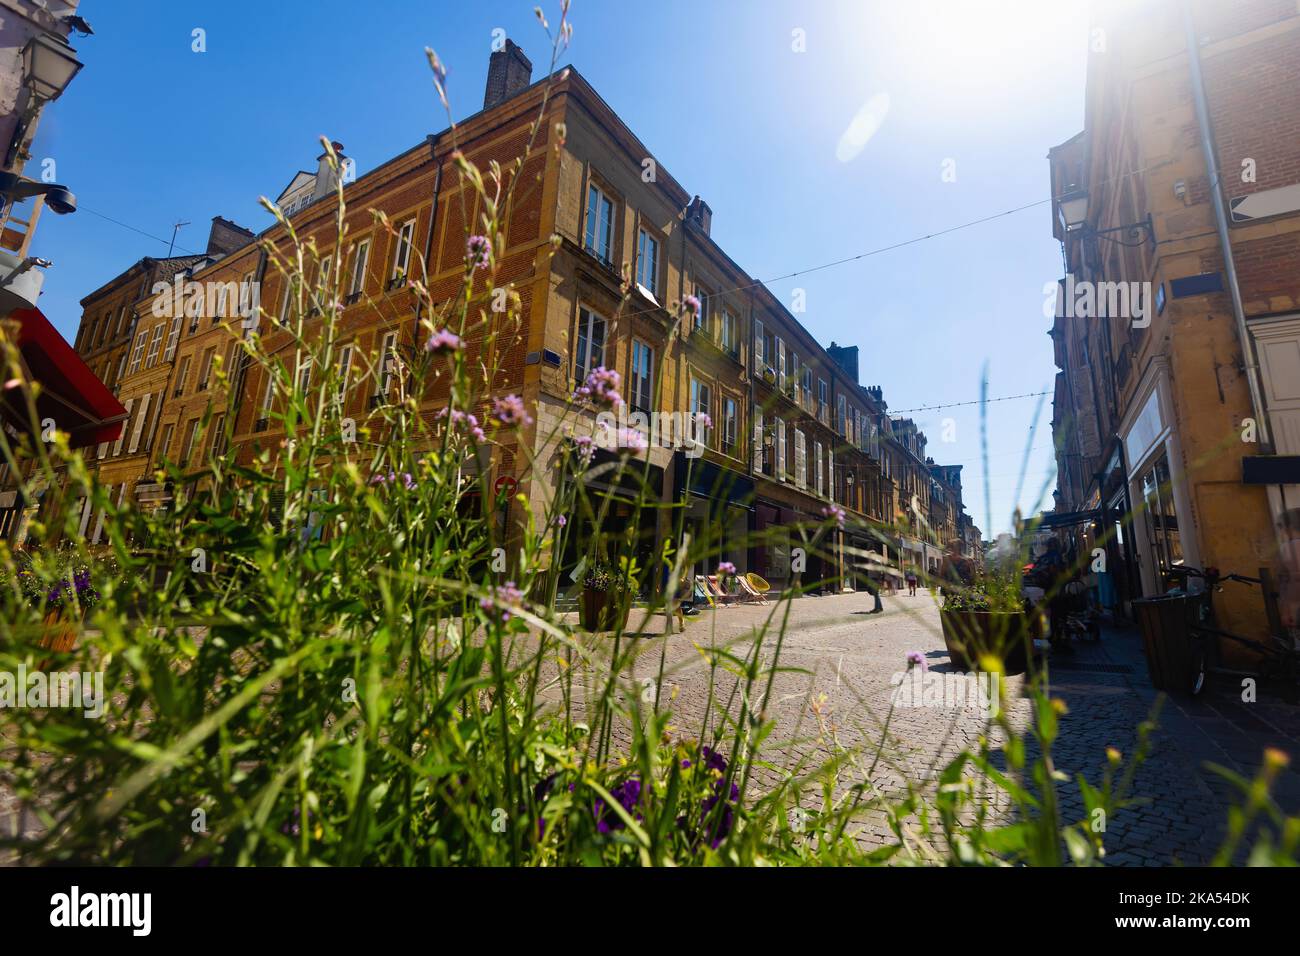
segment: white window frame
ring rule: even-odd
[[[131,427],[133,410],[135,403],[135,398],[130,398],[123,404],[127,415],[126,420],[118,437],[113,444],[112,454],[115,458],[120,453],[128,432]]]
[[[134,344],[128,374],[133,374],[139,370],[141,362],[143,359],[145,346],[148,336],[148,330],[143,330],[137,334]]]
[[[654,348],[641,339],[633,338],[632,343],[629,374],[630,397],[633,409],[648,412],[652,411],[655,362]]]
[[[164,324],[160,323],[153,328],[145,363],[145,368],[151,368],[156,364],[161,347],[164,329]]]
[[[612,264],[614,249],[615,220],[613,199],[593,181],[588,183],[587,201],[584,205],[584,214],[585,218],[583,234],[584,248],[604,262]],[[604,230],[604,249],[600,248],[600,223],[594,220],[594,216],[603,211],[605,213]]]
[[[392,387],[397,377],[398,372],[397,363],[397,331],[389,331],[382,335],[379,357],[380,364],[376,395],[386,399],[392,394]]]
[[[659,268],[659,240],[653,236],[643,226],[638,229],[637,281],[640,286],[651,294],[652,299],[656,296],[658,288],[657,283]],[[649,262],[649,269],[646,268],[647,245],[650,249]]]
[[[413,250],[413,241],[416,224],[416,218],[411,218],[402,224],[397,233],[396,246],[390,281],[396,281],[403,278],[409,277],[410,262]]]
[[[181,324],[181,318],[178,314],[173,319],[167,335],[166,344],[164,348],[163,357],[163,362],[171,362],[174,358],[179,339]]]
[[[353,245],[351,268],[350,266],[348,297],[358,296],[364,291],[370,246],[370,238],[360,240]]]
[[[581,386],[594,368],[606,366],[605,357],[608,341],[608,323],[605,317],[585,306],[580,306],[578,318],[578,333],[575,337],[575,357],[574,374],[576,385]],[[594,348],[592,344],[598,321],[601,332],[599,361],[593,361]]]

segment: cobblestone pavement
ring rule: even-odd
[[[833,748],[820,738],[817,712],[841,745],[862,750],[868,763],[883,748],[872,782],[885,793],[900,793],[907,779],[922,786],[964,747],[973,747],[985,726],[984,712],[970,699],[965,707],[896,707],[882,747],[882,731],[892,691],[911,651],[923,652],[933,672],[956,674],[943,645],[935,599],[923,590],[916,596],[885,597],[885,613],[872,615],[869,594],[801,598],[792,602],[780,665],[798,669],[778,674],[768,710],[777,727],[763,755],[776,765],[764,771],[759,783],[774,785],[799,758],[816,764],[830,757]],[[1165,699],[1149,755],[1136,775],[1132,794],[1141,799],[1106,822],[1107,862],[1134,865],[1203,864],[1221,844],[1232,787],[1204,766],[1208,761],[1252,777],[1268,745],[1300,757],[1300,709],[1271,701],[1243,705],[1225,687],[1195,700]],[[1101,642],[1076,644],[1073,653],[1053,656],[1050,692],[1068,706],[1053,753],[1055,767],[1071,779],[1058,788],[1066,820],[1078,820],[1085,815],[1074,779],[1080,774],[1098,784],[1111,746],[1128,757],[1136,747],[1139,724],[1150,716],[1158,694],[1150,686],[1137,631],[1107,630]],[[722,607],[689,619],[685,634],[642,638],[628,693],[657,674],[661,653],[665,660],[664,696],[670,698],[679,737],[699,737],[709,695],[709,670],[698,647],[727,646],[742,654],[766,616],[786,605]],[[1030,702],[1022,696],[1023,678],[1008,678],[1008,718],[1021,730],[1032,716]],[[1284,772],[1274,792],[1283,811],[1300,813],[1300,779],[1294,767]],[[894,841],[882,819],[869,821],[860,839],[869,845]],[[659,634],[665,628],[662,614],[642,623],[635,612],[631,624]],[[714,697],[726,701],[736,680],[723,674]],[[1006,812],[1005,800],[991,808],[997,816]]]

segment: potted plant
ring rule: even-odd
[[[624,570],[598,560],[588,567],[582,579],[583,592],[580,607],[581,626],[590,631],[624,630],[631,602],[627,599],[628,575]]]
[[[80,629],[80,621],[91,607],[98,603],[101,596],[93,581],[92,566],[82,561],[74,554],[62,551],[55,556],[53,577],[38,572],[30,555],[20,551],[17,562],[17,574],[19,586],[29,604],[43,612],[40,647],[57,652],[66,652],[74,649]]]
[[[975,670],[982,655],[991,654],[1001,658],[1008,673],[1020,673],[1026,670],[1031,656],[1033,638],[1038,636],[1041,624],[1038,614],[1027,607],[1022,596],[1019,572],[979,574],[970,586],[946,586],[940,616],[945,645],[954,666]]]

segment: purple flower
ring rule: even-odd
[[[469,238],[467,242],[468,259],[474,268],[488,268],[492,252],[492,246],[490,241],[486,236],[474,235]]]
[[[436,354],[450,354],[462,348],[462,341],[457,335],[444,328],[428,339],[425,345],[426,350]]]
[[[626,448],[635,453],[645,450],[648,446],[646,438],[637,428],[621,428],[617,434],[617,443],[618,447]]]
[[[643,817],[636,809],[641,797],[641,785],[638,778],[632,777],[611,788],[609,793],[628,814],[639,822]],[[602,798],[597,798],[593,810],[598,832],[606,833],[623,828],[625,824],[620,816],[611,810]]]
[[[590,372],[583,385],[575,391],[575,398],[583,399],[590,398],[595,404],[616,408],[621,407],[624,403],[618,390],[621,383],[620,375],[614,370],[600,366]]]
[[[699,298],[692,294],[685,297],[683,301],[684,305],[693,316],[699,316],[701,309],[701,302]]]
[[[724,561],[718,565],[717,572],[719,576],[734,576],[737,572],[736,566],[732,562]]]
[[[923,672],[928,671],[928,664],[923,654],[918,651],[911,651],[905,656],[909,666],[909,670],[914,666],[919,666]]]
[[[567,522],[566,516],[561,514],[554,519],[554,523],[557,528],[562,528],[566,526]]]
[[[834,520],[841,530],[845,528],[846,513],[843,508],[835,504],[832,504],[822,509],[822,514],[826,517]]]
[[[524,595],[522,591],[516,587],[513,581],[507,581],[505,584],[492,588],[488,596],[483,597],[479,603],[482,610],[504,623],[510,619],[512,609],[516,609],[523,604]]]
[[[699,429],[708,429],[712,427],[713,423],[710,415],[703,412],[695,413],[695,421]]]
[[[583,464],[588,464],[593,459],[595,451],[595,442],[592,436],[585,435],[574,438],[574,444],[580,460]]]
[[[526,426],[532,423],[532,418],[528,415],[523,400],[514,393],[501,398],[494,399],[493,410],[493,418],[498,424],[509,427],[514,426]]]

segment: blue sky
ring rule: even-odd
[[[806,290],[805,324],[820,341],[859,345],[862,384],[882,384],[891,410],[975,400],[986,361],[992,398],[1049,390],[1055,374],[1042,288],[1062,274],[1047,205],[790,280],[777,277],[927,235],[1048,197],[1047,150],[1081,129],[1088,21],[1082,0],[959,0],[758,2],[734,0],[574,0],[574,39],[567,56],[682,184],[713,207],[713,234],[730,255],[789,304],[795,287]],[[34,252],[52,260],[41,308],[70,340],[80,317],[79,299],[143,255],[165,255],[173,222],[190,219],[176,241],[180,250],[201,250],[212,215],[220,214],[258,231],[269,223],[256,198],[276,195],[297,169],[313,167],[322,133],[344,143],[362,173],[445,126],[422,49],[431,45],[447,65],[454,112],[463,117],[479,108],[494,29],[504,29],[533,60],[536,79],[550,57],[530,2],[411,0],[202,0],[84,0],[80,11],[97,33],[72,41],[86,67],[41,120],[29,172],[49,157],[82,206],[74,215],[42,217]],[[1037,400],[1022,399],[989,405],[990,518],[985,509],[977,406],[915,413],[937,461],[963,464],[966,507],[986,534],[1005,529],[1017,501],[1028,510],[1051,475],[1050,400],[1046,398],[1020,498],[1015,494]],[[191,51],[195,28],[206,31],[206,53]],[[841,140],[861,113],[856,129],[874,134]],[[558,21],[558,3],[546,2],[547,16]]]

